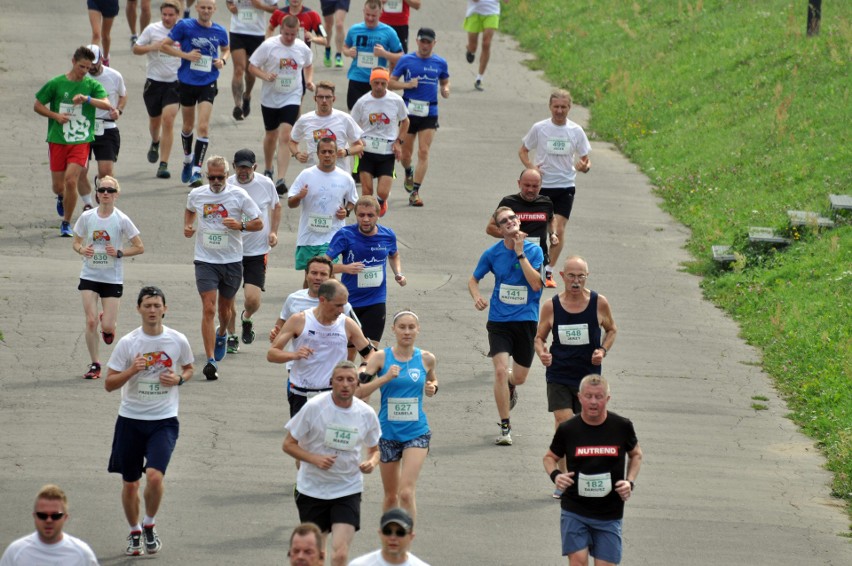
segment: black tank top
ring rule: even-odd
[[[552,355],[552,365],[546,369],[546,381],[570,386],[578,387],[582,378],[591,373],[601,374],[601,366],[592,365],[591,360],[594,350],[601,346],[601,331],[598,321],[597,310],[598,294],[592,290],[587,308],[580,313],[569,313],[562,307],[558,294],[552,298],[553,308],[552,343],[549,350]]]

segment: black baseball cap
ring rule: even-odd
[[[422,39],[426,39],[434,42],[436,39],[436,32],[431,28],[422,27],[418,30],[417,37],[418,40]]]
[[[256,157],[253,151],[246,149],[241,149],[235,153],[234,158],[234,165],[239,166],[250,167],[256,164]]]
[[[408,512],[401,508],[393,508],[383,514],[380,521],[380,529],[392,523],[395,523],[399,525],[408,533],[412,532],[413,525],[413,521]]]

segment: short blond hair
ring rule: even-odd
[[[68,506],[67,503],[67,498],[65,493],[61,488],[54,484],[47,484],[42,487],[37,494],[34,506],[35,507],[39,500],[59,501],[62,503],[63,511],[67,513]]]

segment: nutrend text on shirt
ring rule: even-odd
[[[578,446],[575,450],[575,457],[619,457],[619,446]]]

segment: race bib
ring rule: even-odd
[[[97,269],[110,269],[114,267],[114,259],[105,252],[95,252],[89,260],[89,267]]]
[[[607,496],[612,490],[612,486],[611,473],[607,473],[588,475],[580,473],[577,481],[578,495],[582,497],[594,497],[598,498]]]
[[[364,150],[371,153],[386,155],[392,153],[392,147],[393,141],[382,138],[371,136],[366,136],[363,138],[364,146]]]
[[[383,11],[386,13],[401,13],[403,9],[403,0],[387,0],[383,7]]]
[[[160,397],[169,393],[168,388],[164,387],[159,381],[151,382],[141,380],[137,382],[137,392],[139,400],[146,401],[155,400]]]
[[[572,325],[557,325],[557,334],[560,344],[564,345],[577,346],[589,344],[589,339],[588,324],[574,324]]]
[[[388,419],[391,421],[417,421],[419,417],[419,399],[415,397],[413,398],[388,398],[387,409]]]
[[[205,248],[218,250],[227,248],[229,236],[226,232],[203,232],[203,245]]]
[[[528,289],[526,286],[521,286],[501,284],[499,290],[499,301],[508,305],[524,305],[527,303]]]
[[[548,154],[557,155],[567,155],[569,152],[569,141],[566,139],[550,138],[546,140],[546,150]]]
[[[95,136],[102,136],[104,133],[104,120],[100,119],[96,119],[95,122],[95,127],[94,132]]]
[[[358,67],[362,68],[371,69],[377,65],[378,58],[372,53],[366,52],[359,52],[357,56],[356,63]]]
[[[410,99],[408,103],[408,111],[409,115],[421,117],[427,117],[429,114],[430,103],[426,101],[422,101]]]
[[[70,114],[69,121],[62,125],[63,131],[63,137],[65,141],[70,143],[84,141],[89,135],[88,129],[89,124],[83,114],[82,105],[77,105],[65,103],[60,103],[59,108],[59,113],[64,114]]]
[[[298,82],[298,77],[292,74],[279,74],[274,81],[274,91],[281,93],[289,93],[296,89]]]
[[[382,285],[384,278],[384,272],[382,264],[377,266],[369,267],[365,268],[357,274],[357,286],[360,288],[367,288],[378,287]]]
[[[327,233],[332,229],[333,217],[330,215],[324,215],[311,213],[308,217],[308,229],[313,232],[320,233]]]
[[[324,445],[330,449],[346,451],[353,451],[357,449],[360,436],[358,432],[357,428],[331,423],[326,426]]]
[[[213,57],[209,55],[202,55],[198,61],[191,62],[190,69],[197,71],[204,72],[210,72],[212,68]]]
[[[238,10],[238,20],[244,23],[252,24],[258,21],[259,15],[257,10],[253,8],[244,8]]]

